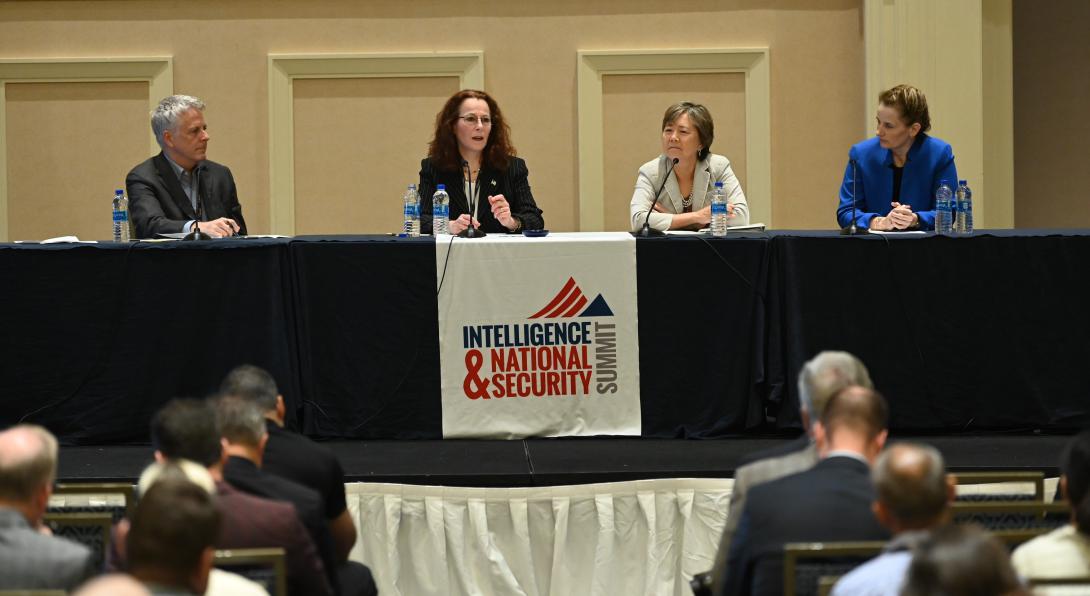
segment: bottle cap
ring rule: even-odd
[[[437,190],[444,190],[445,192],[445,184],[438,184],[437,186]]]
[[[963,180],[959,180],[959,185],[962,186],[967,186],[967,180],[961,179]]]
[[[124,194],[124,190],[122,189],[116,189],[115,192],[115,196],[120,196]]]
[[[722,181],[716,181],[713,185],[717,188],[721,188],[724,186]]]

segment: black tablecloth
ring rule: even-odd
[[[642,434],[655,437],[715,437],[761,429],[798,427],[796,375],[803,362],[822,349],[844,349],[861,356],[891,404],[893,429],[920,431],[1071,429],[1090,424],[1090,383],[1080,372],[1089,361],[1090,291],[1081,266],[1090,256],[1090,234],[1082,231],[981,232],[969,239],[926,235],[843,237],[823,232],[749,233],[722,239],[680,236],[637,241]],[[209,395],[230,368],[249,361],[273,372],[289,404],[289,422],[316,437],[387,438],[439,438],[441,430],[433,241],[365,236],[222,240],[205,243],[153,243],[78,245],[0,245],[0,319],[6,340],[0,373],[0,427],[23,420],[46,425],[68,443],[146,442],[150,415],[170,397]]]

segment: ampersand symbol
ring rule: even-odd
[[[477,399],[483,397],[488,400],[487,388],[489,381],[478,376],[478,373],[482,367],[483,363],[483,357],[479,350],[471,350],[466,353],[465,362],[467,373],[463,383],[463,389],[467,397],[471,399]]]

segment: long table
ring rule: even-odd
[[[799,426],[796,375],[803,362],[822,349],[844,349],[859,355],[890,402],[892,429],[917,432],[1068,430],[1090,424],[1090,378],[1082,374],[1090,360],[1090,292],[1083,263],[1090,262],[1090,233],[1083,231],[983,231],[968,239],[921,235],[842,237],[826,232],[743,233],[720,239],[689,235],[637,240],[637,266],[642,424],[644,437],[709,438]],[[258,364],[274,373],[289,404],[289,423],[321,438],[432,439],[441,437],[434,241],[376,236],[337,236],[126,244],[0,245],[0,313],[5,349],[0,363],[0,427],[21,421],[46,425],[68,443],[97,444],[147,441],[150,415],[171,397],[211,395],[226,372],[240,363]]]

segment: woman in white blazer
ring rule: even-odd
[[[642,227],[657,192],[670,169],[671,160],[676,158],[678,162],[667,179],[659,201],[650,215],[649,226],[658,230],[698,230],[709,226],[711,196],[716,182],[722,182],[728,199],[728,225],[735,226],[749,224],[748,204],[727,157],[710,153],[710,147],[714,138],[714,125],[711,115],[705,106],[689,102],[682,102],[670,106],[665,112],[662,123],[662,142],[663,154],[640,167],[634,193],[630,203],[631,226],[634,231]]]

